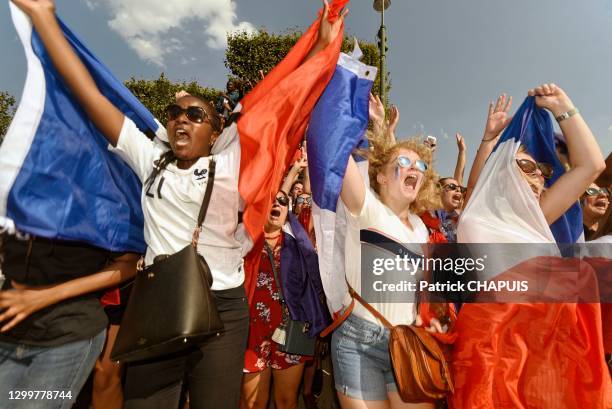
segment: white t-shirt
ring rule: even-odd
[[[204,256],[210,268],[213,278],[212,290],[221,290],[239,287],[244,281],[243,258],[250,248],[243,225],[238,223],[238,213],[240,202],[238,183],[240,160],[240,145],[235,124],[225,129],[219,139],[224,141],[224,147],[218,154],[200,158],[197,162],[188,169],[180,169],[172,162],[157,177],[148,190],[144,183],[154,169],[154,165],[164,151],[163,146],[148,139],[126,116],[116,148],[109,148],[121,156],[135,172],[143,184],[141,202],[144,215],[144,237],[148,246],[145,258],[146,265],[151,264],[156,256],[163,254],[172,254],[178,252],[191,242],[208,180],[209,159],[212,156],[216,162],[214,185],[208,209],[198,241],[198,252]]]
[[[365,229],[380,232],[400,244],[413,243],[428,243],[428,230],[422,221],[417,215],[410,213],[409,220],[414,229],[409,229],[399,218],[396,214],[380,201],[370,189],[367,187],[363,207],[359,215],[353,215],[347,210],[347,227],[345,253],[346,278],[351,287],[361,295],[361,258],[360,231]],[[371,303],[372,306],[394,325],[407,324],[412,324],[416,317],[415,304],[411,303]],[[358,316],[383,326],[377,319],[356,300],[353,313]],[[347,294],[343,304],[347,307],[351,301],[350,295]]]

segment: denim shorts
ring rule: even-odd
[[[367,401],[381,401],[389,399],[386,393],[397,390],[388,348],[389,338],[389,330],[374,323],[351,314],[332,335],[331,353],[335,380],[335,386],[337,391],[352,398]]]

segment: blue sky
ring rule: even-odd
[[[468,165],[474,156],[482,133],[488,101],[505,92],[515,97],[515,109],[526,94],[527,89],[543,82],[555,82],[564,88],[596,134],[605,156],[612,150],[612,2],[605,0],[574,1],[564,0],[515,0],[511,1],[483,0],[393,0],[386,17],[390,46],[388,61],[392,84],[390,100],[400,108],[401,116],[398,135],[407,136],[423,132],[440,138],[436,166],[440,174],[451,174],[456,156],[455,132],[462,132],[468,144]],[[282,32],[289,28],[304,28],[312,21],[321,2],[315,0],[198,0],[58,0],[57,5],[58,14],[112,70],[120,78],[155,78],[163,71],[174,80],[198,80],[202,85],[220,88],[224,86],[227,72],[223,64],[222,34],[226,28],[266,28],[271,31]],[[25,59],[11,22],[7,2],[0,4],[0,88],[19,97],[25,76]],[[348,33],[373,42],[379,27],[379,16],[372,8],[372,0],[352,0],[347,21]]]

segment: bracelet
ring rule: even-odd
[[[562,121],[567,119],[579,113],[580,112],[577,108],[573,108],[569,110],[565,112],[564,112],[555,118],[558,123],[562,122]]]
[[[499,135],[492,137],[488,139],[484,139],[484,138],[480,141],[482,142],[486,142],[494,140],[497,138],[498,138]]]

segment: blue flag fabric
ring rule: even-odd
[[[10,2],[12,17],[25,51],[28,65],[27,78],[20,104],[0,150],[0,227],[53,239],[79,241],[112,251],[144,252],[146,248],[143,235],[143,216],[140,204],[141,184],[127,164],[108,150],[108,142],[87,117],[53,66],[41,40],[34,30],[28,17]],[[130,92],[83,44],[60,20],[64,34],[93,77],[101,92],[145,133],[162,135],[165,131],[146,108]]]
[[[347,292],[345,279],[344,260],[346,225],[342,206],[338,206],[341,188],[348,161],[351,154],[357,147],[363,146],[365,133],[368,123],[369,94],[378,69],[359,62],[358,47],[353,56],[341,53],[335,73],[312,113],[307,134],[307,142],[309,169],[313,199],[313,214],[319,259],[320,275],[330,311],[335,312],[341,308],[343,299]]]
[[[551,179],[545,181],[545,187],[548,188],[564,174],[565,170],[558,157],[555,148],[553,123],[550,115],[547,111],[536,106],[534,97],[527,97],[502,135],[496,146],[495,150],[508,141],[512,141],[522,144],[533,158],[537,161],[553,165],[553,174]],[[581,205],[577,201],[566,213],[550,226],[552,232],[557,243],[575,243],[583,232]]]

